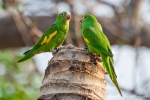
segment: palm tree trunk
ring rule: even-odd
[[[104,70],[100,59],[99,56],[94,55],[87,52],[87,50],[81,48],[77,48],[71,45],[65,45],[67,46],[60,47],[58,51],[50,61],[46,70],[45,71],[45,77],[44,77],[42,85],[40,89],[40,94],[38,100],[106,100],[106,83],[104,77],[105,72]]]

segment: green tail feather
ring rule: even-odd
[[[18,61],[17,62],[17,63],[22,62],[32,57],[36,54],[34,51],[30,50],[30,51],[24,53],[25,56]]]
[[[108,73],[115,86],[116,86],[121,96],[122,96],[122,94],[119,86],[116,78],[117,78],[117,76],[114,69],[113,62],[113,58],[102,53],[101,54],[101,55],[104,67],[105,67],[105,69]]]

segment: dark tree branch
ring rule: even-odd
[[[15,25],[14,21],[11,17],[8,17],[0,19],[0,29],[1,27],[0,34],[0,49],[9,48],[14,48],[26,46],[23,41],[18,30]],[[129,42],[125,41],[123,43],[131,45],[134,45],[135,35],[133,34],[128,33],[123,29],[115,25],[114,25],[110,23],[117,23],[112,19],[111,19],[108,21],[104,21],[100,19],[99,20],[99,21],[102,25],[104,32],[108,37],[110,41],[111,44],[115,44],[118,43],[118,40],[121,35],[122,40],[127,39],[127,41],[129,36]],[[34,22],[32,23],[37,23],[37,28],[43,32],[52,24],[55,19],[55,15],[54,17],[37,17],[33,16],[35,17],[28,17]],[[149,31],[142,31],[141,38],[141,45],[143,46],[150,47],[150,42],[149,40],[150,38],[147,33]],[[73,27],[73,23],[70,23],[70,30],[69,35],[74,33],[73,32],[72,27]],[[76,40],[75,42],[74,40],[74,44],[78,46],[79,45],[75,44]],[[31,28],[28,28],[28,30],[29,32]],[[32,37],[31,33],[30,35],[29,33],[30,37]],[[108,28],[112,26],[114,27],[110,28]],[[118,37],[118,34],[122,34],[120,35]],[[31,44],[34,45],[34,43]]]

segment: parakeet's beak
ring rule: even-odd
[[[66,20],[70,20],[71,18],[71,14],[69,13],[67,13],[66,18]]]
[[[83,17],[80,21],[81,24],[83,20]]]

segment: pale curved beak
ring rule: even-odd
[[[69,13],[67,13],[66,18],[66,20],[70,20],[71,18],[71,14]]]
[[[80,21],[81,24],[83,20],[83,17]]]

